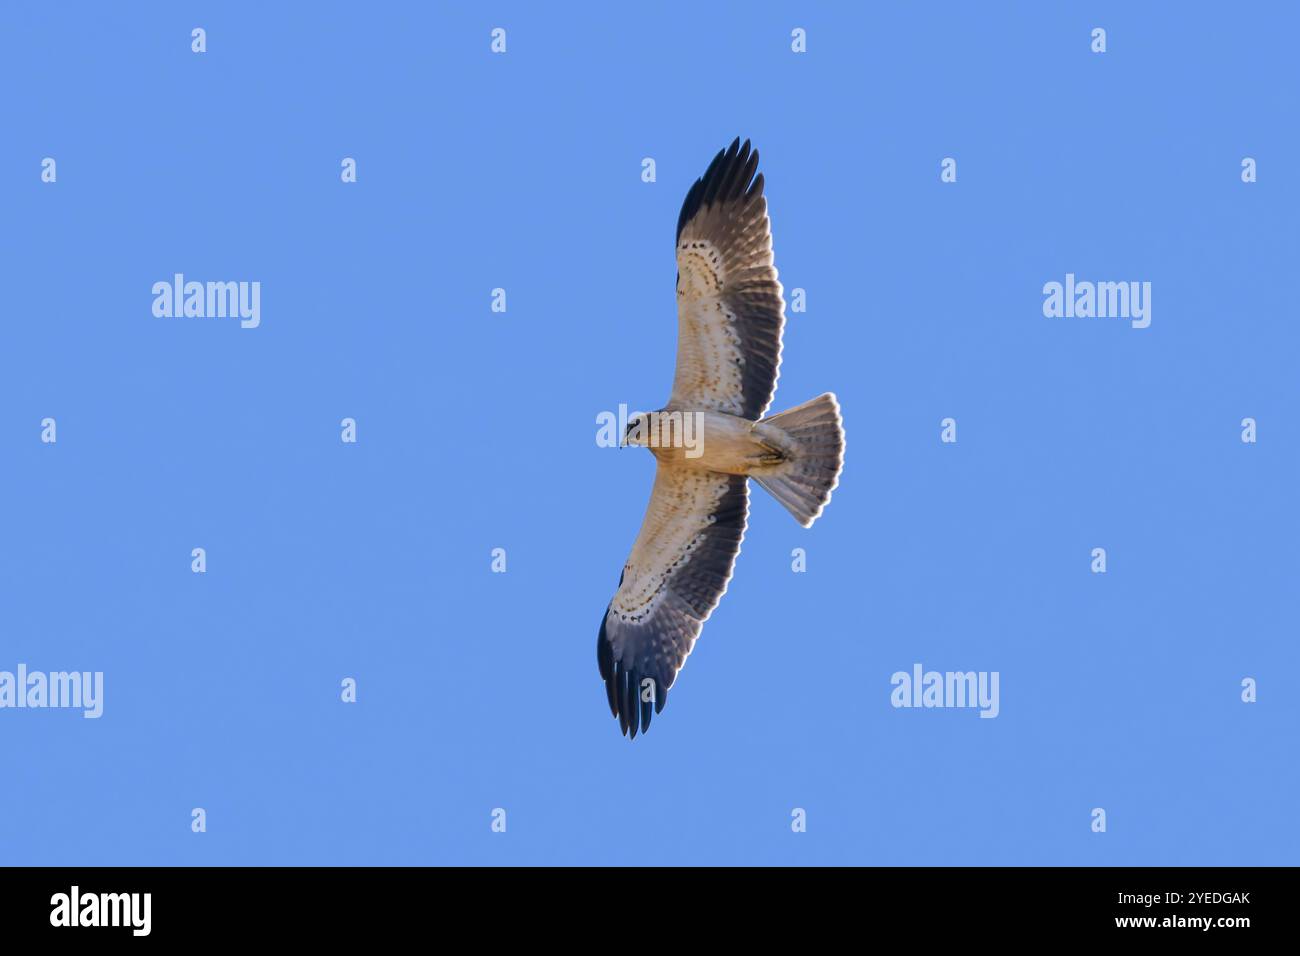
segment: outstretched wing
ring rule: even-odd
[[[606,684],[609,705],[625,734],[648,730],[652,715],[664,709],[667,693],[707,619],[725,591],[746,528],[748,493],[746,477],[690,470],[660,464],[643,524],[620,578],[620,584],[602,620],[597,646],[599,670]]]
[[[691,187],[680,213],[677,234],[677,293],[679,332],[676,372],[669,407],[715,410],[754,420],[761,418],[772,398],[779,372],[784,310],[782,291],[774,264],[762,173],[756,175],[759,153],[738,139],[716,156],[703,177]]]

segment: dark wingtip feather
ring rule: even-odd
[[[608,611],[602,620],[598,636],[597,649],[597,657],[599,672],[605,683],[608,703],[613,716],[618,716],[618,709],[613,678],[615,670],[612,645],[608,637],[606,624]]]
[[[626,681],[627,673],[622,669],[621,664],[616,664],[614,679],[617,701],[617,713],[622,733],[626,735],[628,731],[628,713],[626,703]]]
[[[715,202],[738,198],[747,194],[761,191],[762,185],[761,178],[754,180],[758,162],[758,151],[752,148],[748,139],[743,142],[737,137],[728,147],[718,152],[702,177],[696,180],[688,192],[680,211],[676,233],[679,239],[687,223],[703,208]]]
[[[628,721],[630,732],[630,739],[635,739],[640,729],[640,711],[639,688],[640,682],[638,674],[634,671],[629,673],[627,704],[628,708]]]
[[[613,666],[612,646],[608,637],[606,624],[608,611],[602,618],[598,635],[597,652],[598,666],[602,679],[608,680],[612,674]]]
[[[646,700],[642,699],[640,702],[640,718],[643,734],[648,732],[653,714],[653,704],[651,700]],[[657,681],[655,681],[655,688],[654,699],[657,699]]]
[[[612,715],[618,719],[622,734],[634,740],[639,733],[648,733],[653,715],[661,713],[666,703],[667,693],[662,680],[627,669],[621,661],[610,661],[606,677],[607,647],[609,643],[602,628],[602,639],[598,646],[598,658],[601,664],[608,704]],[[651,697],[643,699],[642,684],[646,679],[652,682]]]
[[[666,703],[667,691],[662,678],[631,670],[621,661],[614,660],[612,643],[609,638],[607,626],[608,610],[601,623],[597,644],[597,658],[599,671],[604,682],[607,700],[612,715],[618,719],[622,733],[631,739],[648,732],[653,715],[661,713]],[[651,696],[649,700],[642,700],[642,682],[646,680],[652,681]]]

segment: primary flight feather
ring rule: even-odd
[[[747,524],[748,478],[753,477],[807,528],[820,515],[836,485],[843,461],[844,437],[837,401],[831,392],[782,413],[764,418],[776,387],[781,359],[784,302],[773,259],[770,228],[757,151],[738,139],[717,155],[686,195],[677,224],[678,351],[672,392],[665,408],[629,420],[625,442],[649,447],[658,460],[656,477],[646,515],[599,630],[597,656],[610,708],[625,735],[635,738],[666,705],[667,694],[706,621],[726,590]]]

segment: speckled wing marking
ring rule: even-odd
[[[702,627],[726,589],[746,527],[748,497],[747,478],[659,465],[646,515],[615,594],[603,619],[598,640],[598,661],[612,713],[619,718],[624,734],[648,728],[653,714],[662,710],[676,675],[686,660]],[[653,681],[653,697],[642,682]]]
[[[677,238],[677,293],[679,328],[677,366],[669,407],[715,410],[755,420],[760,419],[771,402],[779,372],[784,311],[782,291],[774,265],[763,178],[757,171],[758,152],[737,139],[729,148],[718,153],[703,177],[691,187],[680,213]]]

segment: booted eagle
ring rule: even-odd
[[[599,629],[597,657],[610,708],[624,733],[634,739],[666,705],[668,692],[708,618],[726,590],[747,524],[748,479],[752,477],[807,528],[823,511],[840,476],[845,441],[838,404],[831,392],[771,417],[764,417],[773,397],[781,359],[784,304],[775,266],[758,152],[738,139],[718,154],[688,192],[679,216],[676,238],[678,343],[675,377],[666,407],[629,420],[624,443],[648,447],[657,458],[657,473],[646,516]]]

